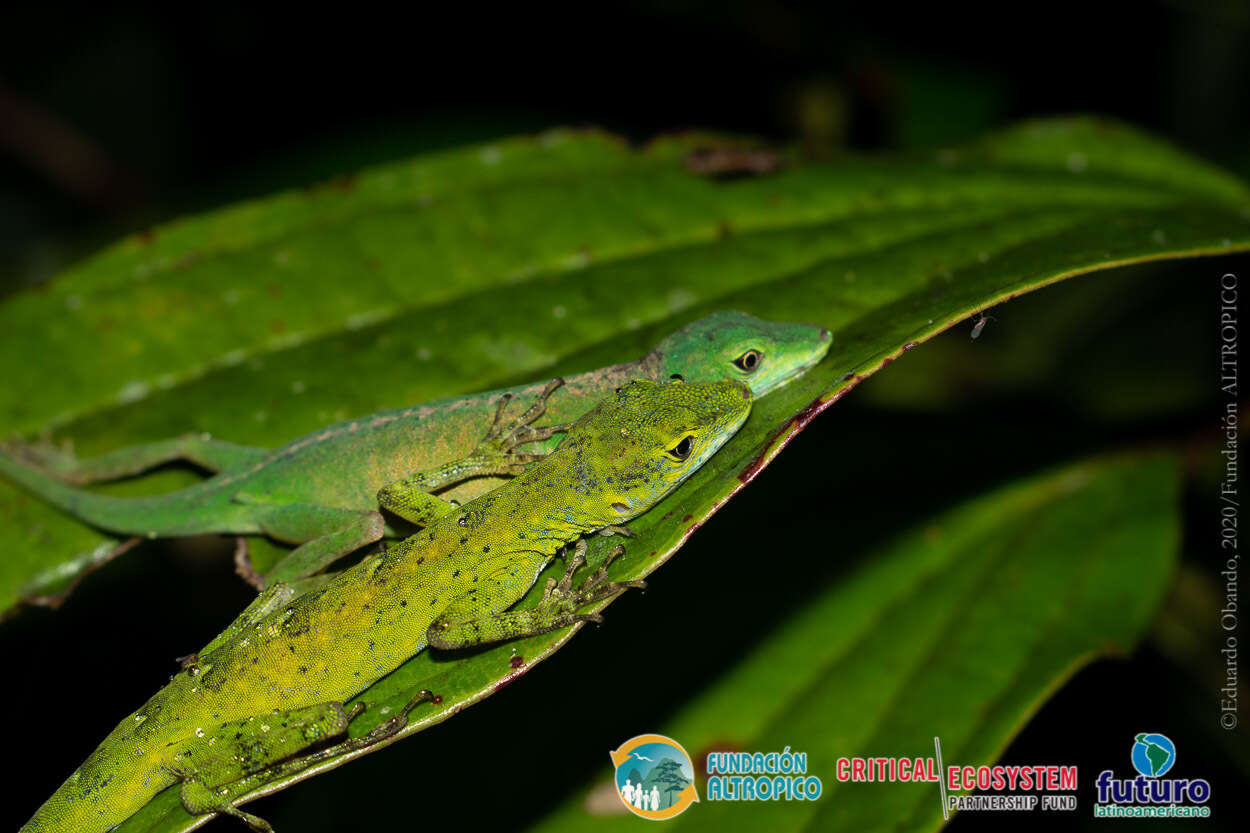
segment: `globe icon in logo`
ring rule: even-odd
[[[1141,733],[1136,736],[1131,755],[1132,763],[1139,773],[1148,777],[1159,777],[1169,771],[1174,764],[1176,755],[1175,746],[1169,738],[1159,733]]]

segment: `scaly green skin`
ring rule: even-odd
[[[420,482],[426,491],[453,486],[443,496],[464,501],[499,485],[498,475],[516,474],[531,458],[497,446],[474,449],[469,429],[490,414],[501,393],[532,396],[542,387],[541,383],[386,412],[343,423],[306,436],[273,451],[235,445],[200,436],[189,436],[122,450],[85,462],[45,448],[23,446],[0,450],[0,472],[78,518],[110,533],[155,538],[209,533],[260,534],[300,546],[265,579],[292,580],[318,572],[339,557],[388,535],[393,537],[411,531],[390,525],[378,511],[374,496],[382,487],[423,472]],[[668,337],[643,359],[572,377],[546,402],[549,418],[556,423],[575,421],[607,393],[633,379],[664,380],[676,374],[693,383],[733,378],[748,385],[756,398],[801,374],[822,358],[832,342],[828,331],[811,325],[766,322],[742,313],[726,311],[707,316]],[[149,498],[111,498],[67,486],[131,475],[173,459],[187,459],[220,473],[190,488]],[[557,441],[539,433],[534,452],[550,451]]]
[[[455,648],[539,633],[592,617],[575,610],[639,584],[606,582],[602,568],[575,589],[570,580],[585,551],[582,536],[621,525],[647,510],[696,470],[744,423],[751,406],[750,390],[736,381],[701,384],[639,381],[628,384],[580,419],[553,453],[495,491],[448,511],[429,526],[386,552],[369,557],[320,588],[291,600],[283,584],[275,585],[150,701],[121,723],[33,817],[23,831],[101,831],[126,819],[162,789],[181,781],[183,803],[191,813],[225,812],[241,816],[259,830],[267,824],[234,808],[231,801],[267,779],[295,771],[327,756],[325,751],[293,757],[344,731],[353,715],[341,705],[425,647]],[[549,586],[537,608],[508,612],[521,599],[557,552],[572,542],[579,545],[563,581]],[[330,748],[335,753],[377,741],[402,727],[406,711],[368,736]]]

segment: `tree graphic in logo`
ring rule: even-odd
[[[616,772],[615,780],[619,797],[629,811],[640,817],[655,820],[673,818],[699,800],[694,783],[694,772],[692,762],[682,746],[668,737],[652,734],[637,736],[610,753]]]

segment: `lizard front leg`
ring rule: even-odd
[[[542,599],[536,607],[520,610],[507,610],[528,588],[521,588],[517,593],[516,568],[496,573],[481,582],[481,586],[453,599],[428,628],[427,637],[430,646],[441,649],[455,649],[535,635],[584,621],[602,622],[599,613],[578,614],[577,610],[587,605],[611,598],[631,588],[645,588],[645,582],[638,580],[616,582],[606,580],[608,565],[625,551],[623,546],[616,546],[598,569],[574,589],[571,584],[574,574],[585,563],[586,545],[580,538],[564,575],[559,582],[548,580]]]
[[[426,526],[455,509],[455,505],[431,493],[473,478],[488,476],[513,476],[521,473],[528,464],[542,459],[547,455],[518,452],[519,446],[548,439],[570,427],[567,423],[536,428],[531,424],[545,414],[547,398],[565,382],[562,378],[556,378],[547,384],[534,404],[510,424],[505,422],[506,409],[513,397],[511,393],[500,396],[492,424],[482,441],[465,457],[413,475],[384,487],[377,495],[378,502],[385,509],[417,525]]]
[[[568,428],[564,424],[535,428],[531,424],[546,412],[546,401],[564,382],[558,377],[546,386],[535,403],[510,424],[505,419],[506,408],[512,397],[508,393],[500,398],[492,424],[482,442],[465,458],[445,464],[382,488],[377,496],[380,506],[406,520],[421,526],[427,526],[454,509],[455,505],[436,496],[432,492],[474,477],[493,475],[514,475],[545,455],[516,452],[517,446],[546,439]],[[280,540],[303,542],[263,577],[264,586],[276,581],[292,581],[319,573],[340,557],[381,539],[386,528],[379,512],[363,512],[312,505],[296,504],[266,506],[258,504],[257,519],[265,533]],[[236,501],[248,503],[247,495],[238,495]]]

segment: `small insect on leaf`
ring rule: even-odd
[[[970,334],[970,338],[974,340],[980,336],[988,321],[995,320],[994,317],[986,315],[984,312],[980,312],[974,323],[973,329]]]
[[[767,148],[721,146],[697,147],[685,157],[685,167],[689,172],[712,179],[730,179],[755,176],[763,176],[777,172],[785,166],[785,159],[775,150]]]

